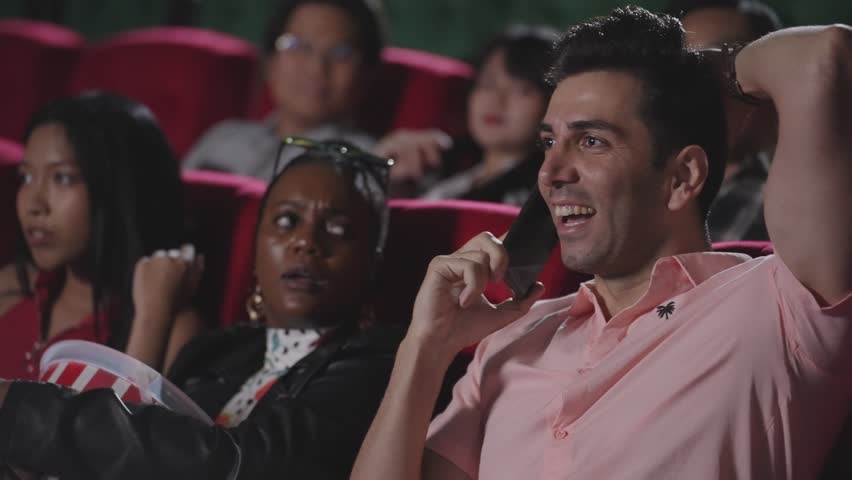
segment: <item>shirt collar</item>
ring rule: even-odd
[[[724,252],[696,252],[660,258],[656,261],[651,274],[651,279],[645,292],[635,304],[620,312],[611,319],[618,323],[631,322],[640,315],[655,307],[665,300],[690,290],[720,272],[749,260],[749,255]],[[594,292],[594,279],[581,284],[574,304],[568,309],[568,316],[577,317],[591,315],[603,318],[602,311],[597,296]]]

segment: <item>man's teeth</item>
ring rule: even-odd
[[[559,217],[571,216],[580,215],[592,215],[596,213],[595,209],[590,207],[572,205],[570,206],[559,206],[555,207],[555,215]]]

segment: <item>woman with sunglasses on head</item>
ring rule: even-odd
[[[264,180],[270,178],[272,171],[272,159],[281,138],[299,135],[316,141],[342,139],[363,149],[371,147],[374,141],[369,135],[353,127],[353,114],[363,96],[373,71],[378,64],[383,43],[379,19],[365,0],[280,0],[273,9],[263,41],[266,56],[265,81],[276,109],[262,121],[227,120],[211,128],[197,143],[183,161],[184,169],[215,170],[255,177]]]
[[[264,321],[231,327],[200,337],[183,349],[168,376],[220,424],[214,428],[156,406],[124,406],[108,389],[75,395],[61,388],[40,384],[0,384],[0,403],[8,387],[0,412],[0,461],[35,471],[64,475],[88,474],[95,478],[226,478],[234,470],[240,479],[273,478],[347,479],[355,456],[384,392],[403,329],[390,326],[371,326],[372,285],[387,228],[386,181],[389,161],[367,155],[348,145],[296,139],[288,142],[308,150],[288,163],[270,183],[261,203],[255,235],[255,272],[258,286],[248,302],[250,314]]]
[[[90,93],[58,101],[35,115],[27,131],[25,157],[19,167],[20,181],[16,201],[20,235],[16,262],[0,269],[0,378],[37,379],[40,358],[47,347],[60,340],[77,339],[99,342],[123,351],[159,369],[168,364],[180,348],[204,326],[188,305],[202,267],[189,248],[179,251],[183,234],[182,189],[177,162],[149,109],[126,98],[100,93]],[[145,258],[159,250],[157,257]]]

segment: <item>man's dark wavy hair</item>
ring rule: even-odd
[[[640,102],[640,114],[648,127],[654,144],[654,168],[662,168],[670,157],[685,146],[696,145],[702,147],[708,156],[709,172],[698,200],[701,215],[705,220],[722,181],[726,157],[726,134],[724,110],[721,102],[719,81],[713,69],[702,54],[686,48],[685,33],[679,20],[669,15],[652,13],[640,7],[629,6],[613,10],[610,15],[591,19],[570,28],[556,46],[553,65],[549,74],[549,81],[555,86],[566,77],[585,72],[604,70],[624,71],[634,75],[642,82],[644,94]]]

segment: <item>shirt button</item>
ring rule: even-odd
[[[557,430],[555,431],[554,432],[554,438],[558,440],[562,440],[568,437],[568,432],[565,430]]]
[[[34,371],[34,367],[32,365],[28,365],[26,369],[28,373],[33,373]]]

